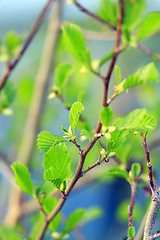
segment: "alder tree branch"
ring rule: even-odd
[[[92,13],[86,9],[81,5],[77,2],[74,2],[74,3],[77,7],[79,10],[80,11],[91,17],[97,21],[103,24],[104,25],[105,25],[111,29],[113,30],[117,30],[116,29],[113,25],[108,22],[104,20],[98,16]]]
[[[32,29],[29,34],[28,37],[25,42],[18,56],[13,62],[14,63],[7,63],[7,67],[6,68],[3,76],[2,77],[0,84],[0,90],[1,90],[9,77],[11,73],[11,72],[16,66],[22,57],[24,53],[30,44],[32,40],[36,34],[39,28],[43,22],[46,15],[50,7],[50,5],[56,0],[49,0],[48,2],[42,11],[34,24]]]
[[[139,49],[148,55],[155,59],[159,62],[160,62],[160,55],[151,51],[151,50],[147,48],[143,45],[141,43],[137,42],[137,45],[138,49]]]
[[[70,193],[73,188],[83,173],[82,171],[85,159],[90,150],[91,150],[96,142],[100,137],[104,135],[103,133],[100,133],[102,124],[101,123],[99,118],[95,133],[93,137],[86,147],[80,154],[80,156],[76,172],[71,181],[67,187],[64,193],[62,193],[61,197],[58,203],[54,209],[52,211],[45,219],[45,220],[37,237],[36,240],[41,240],[50,222],[62,208]],[[121,6],[120,15],[121,15],[119,20],[118,21],[117,31],[113,58],[107,74],[105,79],[103,80],[105,84],[104,85],[105,90],[103,91],[102,106],[107,106],[107,99],[109,82],[118,54],[117,49],[119,46],[120,41],[121,37],[121,28],[123,20],[124,14],[124,4],[123,0],[120,0]],[[85,9],[84,13],[88,14],[88,10]],[[79,8],[79,4],[75,2],[75,3]]]
[[[128,227],[131,227],[132,225],[132,220],[133,210],[135,202],[135,198],[136,188],[136,184],[137,183],[131,185],[131,202],[129,206],[128,207]]]

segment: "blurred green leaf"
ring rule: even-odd
[[[134,178],[135,179],[138,177],[141,171],[141,165],[138,163],[133,163],[131,167],[131,171]]]
[[[115,27],[117,26],[117,5],[111,1],[109,0],[102,0],[101,7],[99,12],[99,16],[104,19],[104,20],[108,22]]]
[[[128,228],[128,239],[131,240],[134,238],[135,234],[135,228],[132,226]]]
[[[123,25],[130,31],[134,30],[137,26],[139,23],[141,19],[142,14],[145,8],[145,4],[144,0],[138,0],[134,1],[126,0],[123,2],[125,3],[124,14]]]
[[[72,106],[69,113],[69,119],[71,126],[73,130],[73,135],[75,135],[76,127],[77,129],[78,122],[80,115],[84,108],[81,102],[75,102]]]
[[[145,38],[154,34],[160,29],[160,12],[150,12],[152,13],[148,13],[148,14],[141,24],[137,35],[136,38],[138,40]]]
[[[131,185],[132,183],[132,182],[130,178],[129,173],[125,170],[123,170],[118,167],[114,167],[110,168],[107,172],[109,174],[113,176],[114,176],[126,179]]]
[[[0,240],[22,240],[22,236],[17,230],[17,229],[1,225],[0,228]]]
[[[73,230],[79,223],[83,218],[84,217],[86,213],[85,209],[78,209],[71,214],[69,216],[66,222],[65,221],[65,226],[62,231],[63,234],[67,233]]]
[[[80,62],[84,65],[89,69],[90,69],[91,60],[91,56],[90,51],[86,48],[86,44],[83,36],[81,31],[79,27],[73,24],[65,24],[62,26],[63,38],[64,44],[67,52],[71,54],[76,60]]]
[[[103,126],[107,126],[112,122],[113,118],[113,112],[111,108],[109,107],[104,107],[101,109],[100,118],[101,122]]]
[[[94,206],[88,209],[87,210],[87,214],[85,214],[84,220],[86,225],[88,222],[89,222],[101,217],[103,214],[103,212],[102,208],[101,208],[97,206]]]
[[[60,89],[62,89],[67,81],[69,76],[71,75],[73,70],[71,65],[68,63],[61,63],[58,65],[57,66],[55,70],[55,81],[57,85]]]
[[[55,135],[50,134],[50,132],[44,131],[42,131],[39,135],[38,133],[37,144],[38,148],[42,151],[40,152],[46,152],[51,148],[53,144],[56,145],[54,144],[59,144],[61,142],[70,141],[66,138],[61,136]]]
[[[116,85],[118,85],[121,81],[121,74],[120,69],[116,64],[115,66],[115,71]]]
[[[19,162],[15,162],[13,163],[12,163],[11,167],[15,175],[14,176],[16,180],[16,184],[21,188],[21,190],[29,194],[29,195],[33,195],[33,183],[30,177],[30,173],[28,172],[28,168],[21,163]]]
[[[146,109],[142,108],[144,109],[137,109],[129,113],[126,117],[118,119],[115,124],[117,130],[121,131],[126,129],[132,131],[132,130],[142,132],[144,132],[155,129],[156,123],[153,117],[148,114],[147,115]]]
[[[101,60],[100,59],[99,66],[101,66],[106,63],[106,62],[112,58],[113,58],[114,52],[113,50],[110,51],[106,53],[108,54],[105,54]]]
[[[5,84],[1,91],[0,98],[0,108],[3,109],[9,107],[14,100],[15,99],[16,91],[14,85],[11,81],[8,80]]]
[[[9,31],[11,32],[7,32],[5,40],[6,46],[9,54],[12,55],[16,49],[20,44],[21,43],[21,39],[19,35],[15,32],[13,31]]]
[[[61,186],[68,177],[69,176],[71,175],[70,164],[71,166],[71,159],[67,150],[67,148],[64,143],[59,143],[61,144],[53,145],[44,156],[44,158],[43,165],[45,169],[44,174],[44,179],[46,179],[49,181],[51,181],[60,191]]]

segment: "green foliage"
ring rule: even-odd
[[[59,143],[61,144],[53,145],[44,156],[44,158],[43,165],[45,169],[44,174],[44,179],[46,179],[54,184],[59,190],[63,191],[66,189],[61,189],[61,188],[65,183],[65,181],[69,178],[71,174],[70,167],[71,163],[71,159],[68,152],[66,147],[64,143]]]
[[[117,130],[121,131],[126,129],[127,130],[132,131],[132,130],[140,132],[146,132],[154,129],[156,125],[156,123],[153,117],[150,115],[146,113],[146,109],[142,108],[144,109],[137,109],[131,112],[125,117],[118,119],[115,124]]]
[[[124,24],[126,28],[130,31],[134,30],[137,26],[141,19],[141,16],[145,8],[145,5],[144,0],[140,0],[132,1],[125,0],[125,8],[124,13],[123,26]]]
[[[33,183],[30,177],[30,173],[28,172],[28,168],[21,163],[19,162],[14,162],[11,166],[12,169],[15,175],[14,176],[16,180],[16,184],[21,188],[21,190],[29,194],[29,195],[33,195]]]
[[[10,33],[9,31],[6,35],[5,41],[8,52],[9,55],[13,55],[16,49],[20,44],[21,43],[21,39],[19,35],[15,32],[11,31]]]
[[[60,143],[63,142],[70,141],[67,138],[60,136],[50,134],[50,132],[44,131],[42,131],[39,135],[38,133],[37,144],[38,148],[42,151],[40,152],[47,152],[52,146]]]
[[[118,85],[121,81],[121,74],[120,69],[116,64],[115,66],[115,71],[116,85]]]
[[[110,168],[107,172],[109,174],[113,176],[114,176],[126,179],[126,181],[128,181],[131,185],[132,183],[132,181],[130,177],[128,172],[125,170],[123,170],[118,167],[114,167]]]
[[[115,27],[117,26],[117,5],[112,2],[113,1],[107,0],[103,0],[101,4],[101,8],[99,12],[99,16],[104,19],[104,20],[108,22]]]
[[[77,129],[78,122],[80,115],[84,108],[82,104],[83,103],[77,102],[75,102],[72,106],[69,113],[69,119],[71,126],[73,130],[73,135],[75,135],[76,127]]]
[[[109,107],[103,107],[100,114],[100,119],[103,126],[107,126],[112,122],[113,118],[113,112],[111,108]]]
[[[136,38],[138,40],[148,37],[154,34],[160,29],[160,12],[150,12],[152,13],[148,13],[148,14],[141,24],[137,35]]]
[[[137,177],[138,177],[141,171],[141,165],[138,163],[133,163],[131,167],[131,174],[135,180]]]
[[[88,131],[84,129],[81,131],[81,135],[86,137],[90,142],[91,138],[92,140],[93,134]],[[94,144],[96,145],[94,145],[100,155],[101,147],[98,141]]]
[[[61,91],[67,81],[69,76],[71,75],[73,70],[71,65],[68,63],[61,63],[58,65],[57,66],[55,70],[55,81],[57,85],[60,89]]]
[[[45,214],[49,214],[56,206],[58,202],[58,200],[54,198],[48,196],[44,199],[43,204],[44,211],[47,213]],[[59,212],[55,217],[49,224],[49,228],[53,231],[55,231],[53,232],[57,231],[61,221],[61,216]]]
[[[102,59],[101,59],[99,63],[99,67],[101,67],[103,65],[109,60],[113,57],[114,53],[114,51],[112,50],[108,52],[106,52],[108,53],[104,55]]]
[[[22,236],[16,228],[11,228],[4,226],[1,225],[0,228],[0,240],[22,240]]]
[[[6,108],[7,108],[11,105],[15,98],[16,92],[14,85],[11,81],[8,80],[2,89],[0,96],[0,112],[2,112],[3,113],[5,109]]]
[[[85,214],[84,219],[85,224],[98,218],[102,216],[103,215],[103,211],[102,208],[98,207],[99,206],[95,206],[93,207],[92,207],[88,209],[87,210],[87,214]]]
[[[135,234],[135,228],[132,226],[128,228],[128,239],[131,240],[134,238]]]
[[[72,55],[76,60],[80,62],[84,65],[89,69],[90,69],[91,60],[91,56],[90,51],[86,48],[86,44],[81,31],[79,27],[73,24],[65,24],[62,26],[63,38],[63,39],[66,51]]]
[[[73,230],[79,223],[83,218],[85,216],[86,212],[84,209],[78,209],[71,214],[69,216],[66,222],[65,221],[65,226],[62,231],[63,234],[65,234]]]
[[[126,136],[130,133],[129,132],[128,130],[123,130],[121,131],[116,131],[112,133],[111,132],[111,137],[110,141],[112,141],[112,149],[115,149],[116,148],[126,140]]]
[[[118,94],[127,89],[138,85],[144,83],[154,84],[158,83],[159,80],[158,73],[154,65],[154,63],[150,63],[145,66],[141,68],[134,74],[129,76],[119,84],[116,88],[116,90],[117,94]]]

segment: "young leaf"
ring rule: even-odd
[[[15,175],[14,176],[16,180],[16,184],[21,188],[21,190],[29,194],[29,195],[33,195],[33,183],[30,177],[30,173],[28,172],[28,168],[21,163],[19,162],[14,162],[11,166],[12,169]]]
[[[65,24],[62,26],[63,38],[64,44],[67,52],[71,54],[75,59],[82,63],[89,69],[90,69],[91,59],[90,51],[86,48],[86,44],[81,31],[79,27],[73,24]]]
[[[86,137],[90,142],[91,138],[92,140],[93,134],[88,131],[84,129],[82,130],[80,135],[82,135]],[[94,144],[96,145],[94,145],[100,155],[101,147],[98,141]]]
[[[136,86],[140,84],[145,83],[153,84],[158,83],[159,80],[158,73],[154,65],[154,63],[150,63],[145,66],[141,68],[134,74],[129,76],[124,80],[117,86],[118,94],[126,89]]]
[[[145,5],[144,0],[140,0],[132,1],[125,0],[124,17],[123,21],[123,25],[130,31],[134,30],[140,21],[141,20],[141,16],[145,8]]]
[[[106,21],[110,23],[115,27],[117,26],[117,5],[115,4],[109,0],[103,0],[101,6],[100,13],[99,11],[99,16],[105,20]]]
[[[110,107],[103,107],[100,114],[100,119],[103,126],[108,126],[111,122],[113,119],[113,112]]]
[[[43,207],[46,213],[48,214],[54,209],[58,202],[57,199],[56,199],[52,197],[47,196],[44,200],[43,203]],[[53,231],[55,231],[53,232],[57,231],[61,221],[61,218],[60,211],[49,224],[49,228]]]
[[[70,175],[71,171],[70,172],[71,159],[67,150],[67,148],[64,143],[59,143],[61,144],[53,145],[44,156],[44,158],[43,165],[45,169],[44,174],[44,179],[46,179],[49,181],[51,181],[59,190],[61,187],[61,186],[68,177]]]
[[[113,142],[112,149],[115,149],[116,148],[126,140],[126,136],[130,133],[129,132],[128,130],[124,130],[120,131],[116,131],[112,133],[111,134],[111,141]]]
[[[153,12],[149,13],[143,21],[138,32],[136,39],[139,40],[152,35],[157,31],[160,29],[160,12]]]
[[[132,181],[131,180],[129,174],[126,170],[123,170],[117,167],[113,167],[111,168],[106,172],[109,174],[113,176],[114,176],[126,179],[131,185]]]
[[[55,81],[57,85],[60,89],[62,89],[68,79],[68,78],[72,73],[72,66],[68,63],[61,63],[56,67],[55,72]]]
[[[11,81],[7,81],[3,88],[2,87],[0,98],[0,105],[2,109],[7,108],[9,106],[10,106],[14,99],[16,94],[16,91],[14,85]]]
[[[116,64],[115,66],[115,71],[116,85],[118,85],[121,81],[121,74],[120,69]]]
[[[71,126],[73,130],[73,135],[75,135],[76,127],[77,129],[78,122],[80,115],[84,108],[82,104],[83,103],[77,102],[75,102],[72,106],[69,113],[69,119]]]
[[[6,39],[5,40],[7,49],[9,54],[12,55],[14,52],[17,46],[18,47],[20,44],[21,40],[19,35],[15,32],[11,31],[10,33],[9,31],[6,35]]]
[[[50,134],[50,132],[44,131],[42,131],[39,135],[38,133],[37,144],[38,148],[42,151],[40,152],[47,152],[53,144],[59,144],[61,142],[70,141],[67,138],[60,136]]]
[[[135,180],[139,175],[141,171],[141,165],[138,163],[133,163],[131,167],[131,171],[134,177]]]
[[[107,55],[106,53],[100,61],[99,66],[101,66],[106,63],[106,62],[112,58],[113,58],[114,51],[112,50],[108,52],[107,51]]]
[[[126,117],[118,119],[115,124],[117,130],[121,131],[126,129],[128,130],[132,130],[141,132],[145,132],[154,129],[156,125],[156,123],[153,117],[146,113],[146,109],[136,109],[127,115]]]
[[[135,228],[132,226],[128,228],[128,239],[131,240],[134,238],[135,234]]]
[[[83,209],[77,209],[76,211],[71,214],[70,215],[67,220],[65,224],[65,226],[63,230],[62,229],[62,233],[66,233],[71,231],[75,228],[85,215],[86,213],[87,212]]]

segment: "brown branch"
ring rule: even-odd
[[[136,186],[136,184],[132,184],[134,185],[131,185],[131,202],[129,207],[128,205],[128,227],[131,227],[132,225],[132,219],[133,211],[135,200]]]
[[[22,57],[27,48],[36,34],[44,19],[50,7],[50,5],[56,0],[49,0],[45,7],[39,16],[34,25],[26,41],[23,46],[22,50],[20,51],[19,56],[12,62],[14,63],[9,63],[8,62],[7,67],[1,80],[0,86],[0,90],[1,90],[9,77],[11,73],[11,72],[16,66]]]
[[[148,178],[149,183],[152,193],[154,192],[156,187],[155,186],[153,180],[152,169],[152,165],[150,161],[150,155],[149,151],[147,147],[147,142],[146,137],[147,133],[145,134],[140,133],[142,134],[140,134],[142,138],[142,146],[144,150],[146,158],[148,171],[149,180]]]
[[[137,45],[138,49],[139,49],[148,55],[155,59],[159,62],[160,62],[160,55],[151,51],[151,50],[147,48],[143,45],[141,43],[137,42]]]
[[[113,30],[117,30],[116,29],[113,25],[106,21],[96,15],[92,13],[88,10],[86,9],[81,5],[77,2],[73,3],[78,7],[79,11],[80,11],[86,14],[94,19],[99,22]]]

